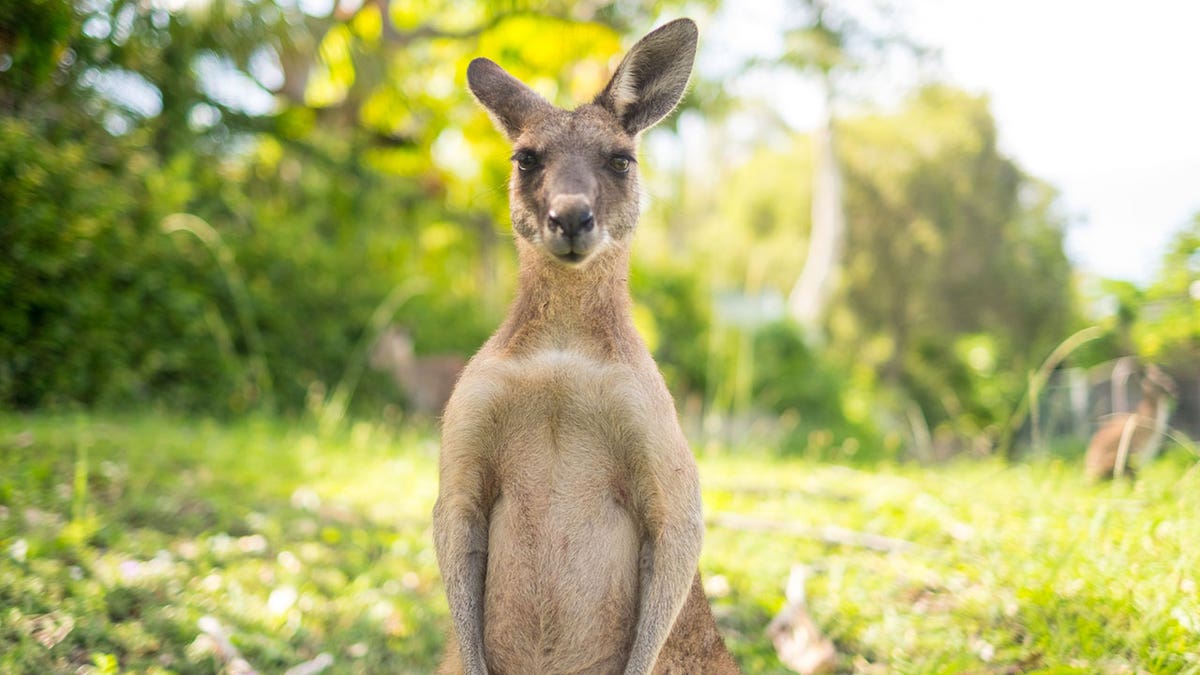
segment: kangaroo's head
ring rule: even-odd
[[[593,102],[570,111],[557,108],[487,58],[472,61],[466,73],[470,89],[514,147],[510,200],[514,231],[554,261],[571,266],[584,264],[594,253],[611,244],[626,246],[638,220],[639,200],[636,149],[638,135],[668,115],[680,101],[692,69],[698,30],[690,19],[678,19],[659,28],[641,39],[624,58],[609,83]]]
[[[370,366],[376,369],[382,370],[399,366],[403,367],[412,362],[414,358],[414,351],[412,338],[406,329],[395,326],[389,326],[379,337],[372,349],[370,357]]]
[[[1141,385],[1144,398],[1156,400],[1163,398],[1176,398],[1178,394],[1177,386],[1173,378],[1151,363],[1145,370]]]

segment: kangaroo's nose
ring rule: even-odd
[[[594,228],[595,220],[594,215],[588,199],[578,197],[556,197],[549,211],[549,220],[552,229],[557,227],[565,237],[574,237],[579,234],[587,232]]]

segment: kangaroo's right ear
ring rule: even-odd
[[[515,140],[530,123],[553,108],[551,104],[523,83],[512,76],[494,62],[485,58],[476,58],[469,65],[467,71],[467,81],[472,94],[487,111],[499,129],[511,140]]]

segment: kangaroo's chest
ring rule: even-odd
[[[493,517],[506,513],[538,524],[532,528],[521,528],[536,537],[540,528],[569,530],[583,527],[589,520],[607,521],[632,511],[632,467],[642,449],[647,406],[639,373],[627,365],[600,361],[568,350],[547,350],[524,358],[512,359],[490,370],[496,379],[491,410],[496,419],[494,453],[489,459],[497,484],[499,505]]]
[[[644,374],[628,364],[600,360],[569,350],[549,349],[527,356],[496,361],[484,371],[490,379],[486,409],[494,420],[491,428],[495,436],[490,457],[486,460],[495,481],[498,505],[492,517],[506,516],[516,525],[523,519],[537,525],[517,528],[537,540],[543,528],[573,530],[590,521],[608,522],[636,511],[633,477],[640,453],[645,452],[646,428],[654,422]]]
[[[489,659],[503,672],[615,672],[621,669],[636,616],[637,562],[640,549],[631,460],[638,447],[645,403],[637,371],[623,365],[603,363],[571,351],[550,350],[488,368],[497,441],[491,461],[498,489],[490,514],[485,610],[486,642]]]
[[[578,474],[585,468],[603,469],[614,461],[620,461],[648,422],[645,413],[648,404],[643,376],[631,365],[601,361],[570,350],[548,349],[529,356],[508,359],[492,370],[494,399],[490,408],[496,413],[499,455],[494,458],[502,474],[507,465],[521,465],[520,474],[551,478],[542,472],[553,472],[564,466],[571,468],[567,473]]]

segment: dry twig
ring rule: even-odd
[[[892,552],[914,549],[918,546],[910,541],[851,530],[833,525],[813,526],[793,522],[729,513],[715,513],[708,518],[708,525],[742,531],[773,532],[818,540],[826,544],[859,547],[887,553]]]
[[[773,643],[780,660],[789,668],[803,675],[813,675],[830,671],[836,666],[837,654],[832,642],[821,633],[807,612],[805,596],[806,567],[798,564],[792,567],[786,589],[787,602],[765,630]]]

